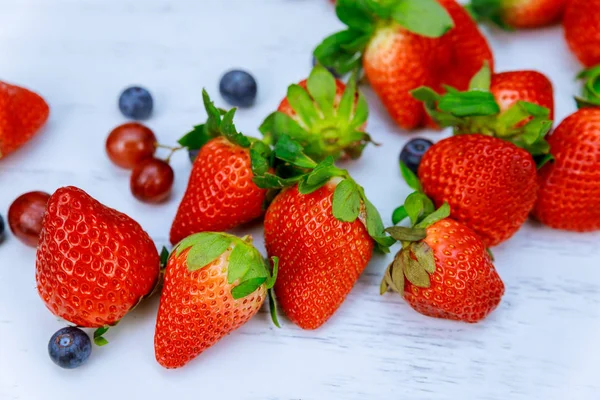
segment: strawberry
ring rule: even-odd
[[[82,327],[99,327],[115,324],[145,296],[149,294],[157,283],[159,274],[159,256],[152,240],[139,224],[126,215],[103,205],[80,189],[73,187],[64,187],[59,189],[50,197],[44,217],[36,257],[36,278],[38,291],[43,301],[52,313]]]
[[[340,0],[336,7],[338,18],[348,26],[347,30],[334,34],[324,40],[315,50],[315,57],[324,65],[334,69],[341,74],[357,68],[361,62],[366,76],[391,116],[400,127],[411,130],[428,122],[423,107],[411,97],[409,91],[426,84],[440,90],[443,83],[454,85],[463,90],[471,77],[487,60],[492,65],[492,55],[487,42],[465,10],[453,0],[423,0],[418,2],[406,1],[385,2]]]
[[[567,42],[571,50],[586,67],[591,67],[600,64],[600,0],[569,0],[564,14],[563,23]]]
[[[0,159],[5,156],[15,151],[27,142],[41,129],[48,119],[49,113],[49,106],[42,97],[24,88],[16,86],[0,81]]]
[[[537,189],[535,156],[539,156],[541,164],[548,160],[549,147],[544,137],[553,124],[547,119],[551,111],[539,105],[519,100],[504,111],[508,103],[516,100],[504,84],[498,85],[495,93],[490,92],[492,79],[489,68],[485,67],[472,79],[469,91],[459,92],[451,88],[447,94],[440,96],[431,89],[421,88],[412,93],[425,102],[426,108],[435,121],[443,126],[454,126],[456,136],[441,141],[432,146],[424,155],[418,170],[418,178],[403,165],[402,172],[410,186],[428,195],[437,207],[448,201],[452,211],[452,218],[466,225],[477,233],[488,247],[496,245],[512,236],[526,220],[535,202]],[[515,91],[536,99],[540,96],[522,90],[523,85],[518,84]],[[501,101],[501,106],[494,95]],[[407,204],[414,204],[407,200]]]
[[[267,164],[259,166],[253,165],[250,154],[269,150],[262,142],[251,139],[237,132],[233,124],[235,109],[226,113],[216,108],[204,90],[203,94],[205,106],[209,116],[207,124],[197,126],[178,142],[183,146],[201,150],[194,161],[188,185],[172,225],[170,233],[170,240],[173,245],[193,233],[209,231],[224,231],[261,217],[264,212],[263,207],[267,191],[259,188],[252,182],[253,168],[258,168],[260,172],[269,168]]]
[[[364,130],[368,114],[368,105],[363,94],[358,91],[354,79],[350,80],[347,86],[335,77],[324,67],[317,65],[313,70],[308,79],[288,87],[287,97],[281,102],[278,111],[268,116],[260,129],[268,143],[274,143],[281,134],[289,135],[304,147],[306,154],[319,161],[331,155],[335,158],[359,158],[366,144],[371,141],[369,135]]]
[[[385,252],[394,241],[384,234],[380,214],[366,197],[363,189],[344,171],[333,166],[333,158],[329,157],[318,165],[305,155],[301,154],[301,147],[283,135],[275,147],[276,156],[296,166],[306,168],[306,173],[278,182],[291,185],[278,194],[269,207],[265,216],[265,243],[268,254],[279,258],[279,273],[275,288],[277,298],[287,316],[302,329],[316,329],[326,322],[340,306],[369,262],[375,246]],[[261,186],[269,187],[269,180],[277,178],[267,175],[254,179]]]
[[[554,116],[554,108],[553,87],[551,81],[544,75],[536,71],[513,71],[493,74],[491,82],[490,92],[493,94],[502,112],[508,111],[514,105],[519,101],[533,103],[548,109],[549,113],[548,119],[553,120]]]
[[[422,314],[433,317],[475,323],[481,321],[497,307],[504,293],[504,285],[497,273],[484,243],[475,232],[465,225],[449,218],[450,208],[446,202],[442,207],[429,215],[425,214],[412,228],[394,227],[387,230],[394,238],[402,242],[403,247],[396,255],[393,262],[386,271],[380,289],[381,294],[385,293],[390,287],[401,295],[413,309]],[[427,203],[427,198],[422,198],[421,204]]]
[[[165,368],[177,368],[183,366],[225,336],[243,325],[258,312],[275,280],[277,272],[277,259],[273,257],[273,272],[253,244],[251,237],[239,238],[223,233],[204,232],[192,235],[179,243],[172,251],[167,264],[155,331],[155,353],[157,361]],[[274,313],[273,303],[271,309]]]
[[[438,70],[439,76],[438,80],[439,84],[451,86],[459,90],[466,90],[472,77],[487,63],[492,71],[494,62],[492,51],[486,39],[481,33],[477,25],[462,5],[453,0],[438,0],[445,8],[451,16],[454,22],[454,28],[441,38],[437,51],[439,68]],[[438,92],[440,87],[435,87]]]
[[[488,20],[505,29],[522,28],[537,28],[559,22],[564,11],[567,0],[472,0],[468,7],[476,19],[483,20]]]
[[[546,164],[540,171],[538,199],[533,212],[534,216],[544,224],[554,228],[580,232],[587,231],[600,230],[600,108],[582,108],[564,120],[550,136],[548,140],[555,162]]]

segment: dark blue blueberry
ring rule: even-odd
[[[414,138],[407,142],[400,152],[400,161],[404,163],[408,168],[416,174],[420,164],[422,158],[425,153],[433,144],[430,140],[425,139],[421,138]]]
[[[253,105],[255,101],[257,93],[257,84],[255,79],[247,72],[240,70],[233,70],[226,73],[221,79],[219,88],[222,96],[229,104],[238,107],[249,107]]]
[[[143,120],[149,118],[153,110],[153,100],[149,91],[141,87],[134,86],[126,89],[121,93],[119,100],[119,108],[123,115],[129,118],[137,120]]]
[[[54,363],[63,368],[70,369],[76,368],[83,364],[89,357],[91,353],[91,342],[89,337],[85,332],[78,328],[74,327],[68,327],[60,329],[51,338],[48,345],[48,349],[50,357]]]
[[[5,232],[5,225],[4,220],[1,214],[0,216],[0,243],[3,241]]]
[[[199,149],[189,149],[188,151],[188,155],[191,163],[193,164],[199,152]]]
[[[326,67],[329,72],[330,70],[330,72],[334,77],[339,78],[340,76],[335,70],[334,68],[330,67]],[[312,64],[313,68],[317,63],[317,61],[313,54],[312,60]]]

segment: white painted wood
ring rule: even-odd
[[[181,370],[165,371],[153,359],[153,329],[157,304],[156,299],[136,310],[108,335],[111,345],[95,349],[87,366],[69,372],[53,366],[45,350],[50,335],[65,324],[47,312],[34,287],[34,252],[11,237],[0,247],[0,399],[56,399],[74,396],[94,400],[110,398],[315,399],[597,399],[600,386],[597,379],[598,337],[600,330],[600,234],[577,234],[554,231],[529,223],[509,242],[495,249],[496,265],[508,288],[500,308],[481,324],[471,325],[428,318],[413,312],[397,295],[378,296],[378,282],[391,256],[376,256],[343,306],[327,325],[315,332],[304,332],[287,322],[283,330],[273,328],[264,312]],[[238,126],[252,136],[263,117],[275,108],[289,83],[302,79],[309,73],[311,49],[323,36],[340,26],[326,0],[0,0],[0,79],[29,86],[45,96],[53,109],[47,129],[20,152],[0,162],[0,210],[4,215],[13,199],[27,190],[53,191],[63,185],[78,185],[103,202],[133,216],[162,246],[191,169],[184,153],[175,157],[176,185],[172,200],[164,206],[138,204],[129,193],[127,173],[112,166],[104,154],[104,139],[111,128],[124,121],[116,108],[117,95],[127,84],[140,83],[151,89],[156,99],[156,116],[148,122],[163,143],[172,143],[194,124],[204,119],[200,91],[205,86],[222,106],[217,87],[220,74],[236,65],[252,71],[258,79],[260,95],[256,107],[238,112]],[[496,52],[498,71],[528,67],[548,74],[555,84],[558,120],[576,110],[570,96],[578,89],[573,77],[580,67],[568,52],[559,27],[515,34],[487,31]],[[397,172],[398,151],[410,135],[399,131],[384,113],[377,99],[366,89],[372,109],[369,130],[382,147],[368,149],[361,160],[347,165],[381,211],[387,224],[394,208],[409,192]],[[237,231],[253,233],[259,246],[263,245],[260,225]],[[428,138],[441,138],[441,133],[423,132]]]

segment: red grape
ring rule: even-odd
[[[48,200],[50,196],[48,193],[36,191],[23,194],[13,202],[8,211],[8,223],[11,230],[15,236],[25,244],[32,247],[37,247],[39,237],[42,227],[42,222]]]
[[[132,169],[142,161],[153,157],[156,147],[156,138],[153,132],[148,127],[136,122],[126,123],[115,128],[109,135],[106,142],[106,150],[109,157],[113,163],[123,168]]]
[[[143,202],[156,203],[166,200],[171,191],[174,179],[174,173],[172,167],[166,162],[157,158],[152,158],[143,161],[135,167],[132,173],[130,181],[130,186],[132,194],[139,200]]]

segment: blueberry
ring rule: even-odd
[[[237,107],[249,107],[253,105],[255,101],[257,93],[257,84],[255,79],[247,72],[240,70],[233,70],[228,72],[221,78],[220,85],[220,92],[223,98],[230,104]]]
[[[425,153],[433,144],[430,140],[425,139],[421,138],[414,138],[407,142],[400,152],[400,161],[404,163],[408,168],[416,174],[422,158]]]
[[[327,69],[334,77],[339,78],[340,76],[333,67],[326,67]],[[312,64],[313,68],[317,63],[317,61],[313,54],[312,60]]]
[[[123,115],[129,118],[137,120],[143,120],[149,118],[153,110],[153,100],[149,91],[141,87],[134,86],[126,89],[121,93],[119,100],[119,108]]]
[[[191,163],[193,164],[199,152],[199,149],[188,149],[188,155]]]
[[[0,217],[0,242],[2,242],[4,238],[5,231],[5,227],[4,220],[1,214]]]
[[[67,327],[61,329],[54,334],[51,338],[48,345],[48,350],[50,357],[54,363],[63,368],[70,369],[76,368],[83,364],[89,357],[92,349],[90,339],[86,333],[80,329],[75,327]]]

